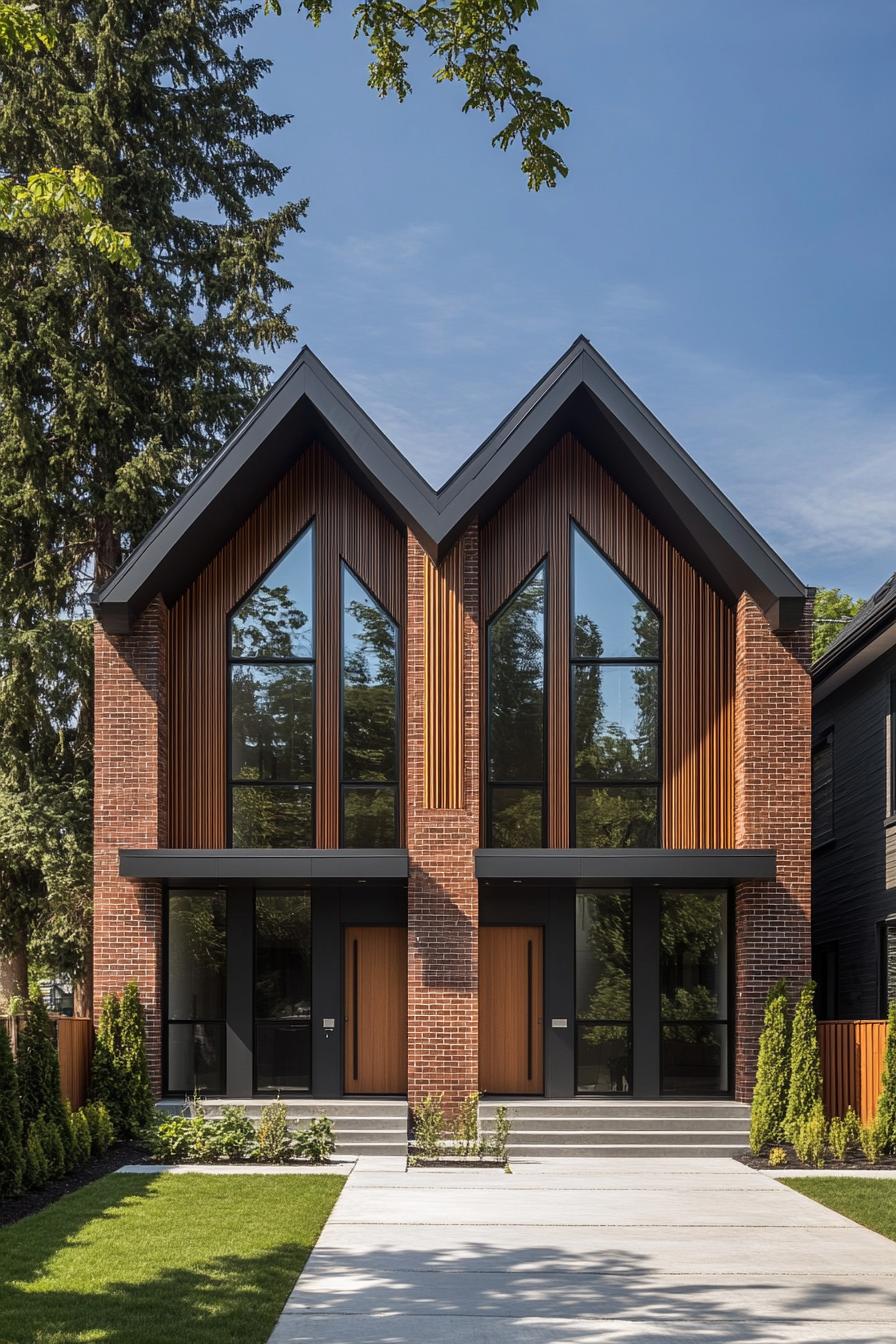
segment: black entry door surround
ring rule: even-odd
[[[669,1027],[671,1036],[688,1036],[686,1022],[663,1015],[661,1008],[664,969],[667,992],[671,975],[668,956],[663,969],[661,958],[661,892],[676,893],[681,889],[673,884],[628,882],[625,889],[631,892],[631,1078],[628,1091],[611,1093],[578,1092],[576,1058],[576,883],[563,883],[544,887],[522,882],[481,881],[480,886],[480,924],[541,924],[544,928],[544,1034],[545,1096],[650,1099],[666,1096],[730,1096],[735,1035],[734,956],[734,889],[722,888],[727,927],[726,974],[722,977],[728,1001],[719,1014],[728,1023],[724,1047],[729,1091],[709,1092],[698,1084],[691,1093],[684,1087],[663,1085],[663,1030]],[[706,893],[721,890],[716,883],[706,885]],[[700,892],[700,885],[689,884],[687,891]],[[703,1034],[716,1023],[708,1021],[701,1028]],[[589,892],[601,889],[595,884],[588,883]]]

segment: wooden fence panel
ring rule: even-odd
[[[863,1124],[870,1124],[875,1117],[882,1079],[887,1023],[882,1020],[833,1020],[818,1023],[818,1032],[822,1064],[825,1111],[828,1116],[843,1115],[849,1105],[853,1107]]]
[[[93,1022],[86,1018],[72,1018],[61,1016],[52,1018],[55,1033],[62,1095],[69,1101],[73,1109],[78,1109],[86,1102],[93,1047]],[[14,1055],[17,1050],[18,1038],[24,1018],[6,1016],[0,1018],[0,1023],[10,1037]]]

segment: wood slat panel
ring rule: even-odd
[[[730,847],[734,842],[734,799],[733,795],[734,613],[639,509],[603,467],[571,435],[564,436],[483,528],[481,544],[482,621],[487,621],[542,559],[548,559],[548,843],[559,848],[570,844],[569,789],[569,542],[571,518],[663,617],[662,761],[662,843],[669,848]]]
[[[818,1023],[818,1035],[822,1064],[824,1104],[827,1117],[842,1116],[851,1105],[863,1124],[871,1124],[876,1116],[882,1081],[886,1043],[887,1025],[886,1020],[831,1020]]]
[[[425,557],[424,591],[424,807],[428,809],[461,809],[464,805],[464,707],[462,587],[463,579],[463,544],[461,540],[437,567]]]
[[[227,844],[227,620],[230,613],[313,518],[316,529],[315,580],[316,672],[316,844],[321,847],[339,846],[339,742],[340,562],[343,558],[404,631],[404,536],[320,445],[310,445],[171,609],[169,651],[169,836],[173,847],[215,848]]]

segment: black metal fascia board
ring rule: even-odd
[[[762,604],[777,628],[790,628],[801,614],[806,588],[582,336],[439,491],[435,491],[373,422],[314,354],[306,347],[254,411],[94,599],[94,610],[109,630],[120,632],[158,591],[168,598],[183,589],[231,519],[230,514],[269,486],[303,447],[290,429],[304,404],[315,412],[362,483],[414,532],[434,559],[444,553],[469,520],[495,506],[501,491],[524,469],[545,436],[584,393],[593,399],[608,425],[613,426],[655,497],[677,515],[693,550],[707,556],[728,596],[747,590]]]
[[[634,880],[663,882],[765,880],[774,880],[776,873],[776,852],[771,850],[574,849],[479,849],[475,851],[476,878],[521,881],[572,880]]]
[[[245,880],[341,880],[402,881],[408,877],[408,855],[406,849],[347,849],[343,850],[297,849],[263,850],[230,849],[212,850],[188,849],[120,849],[119,854],[119,876],[129,878],[175,882]]]
[[[868,620],[857,622],[853,628],[845,632],[832,643],[811,668],[813,683],[817,685],[861,650],[866,644],[870,643],[896,620],[896,592],[893,597],[882,603]]]

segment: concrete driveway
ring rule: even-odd
[[[576,1164],[556,1161],[516,1165],[513,1174],[448,1170],[403,1172],[370,1158],[356,1166],[271,1338],[271,1344],[424,1344],[631,1344],[635,1341],[698,1341],[702,1344],[757,1344],[768,1341],[896,1343],[896,1245],[731,1160],[613,1159]]]

